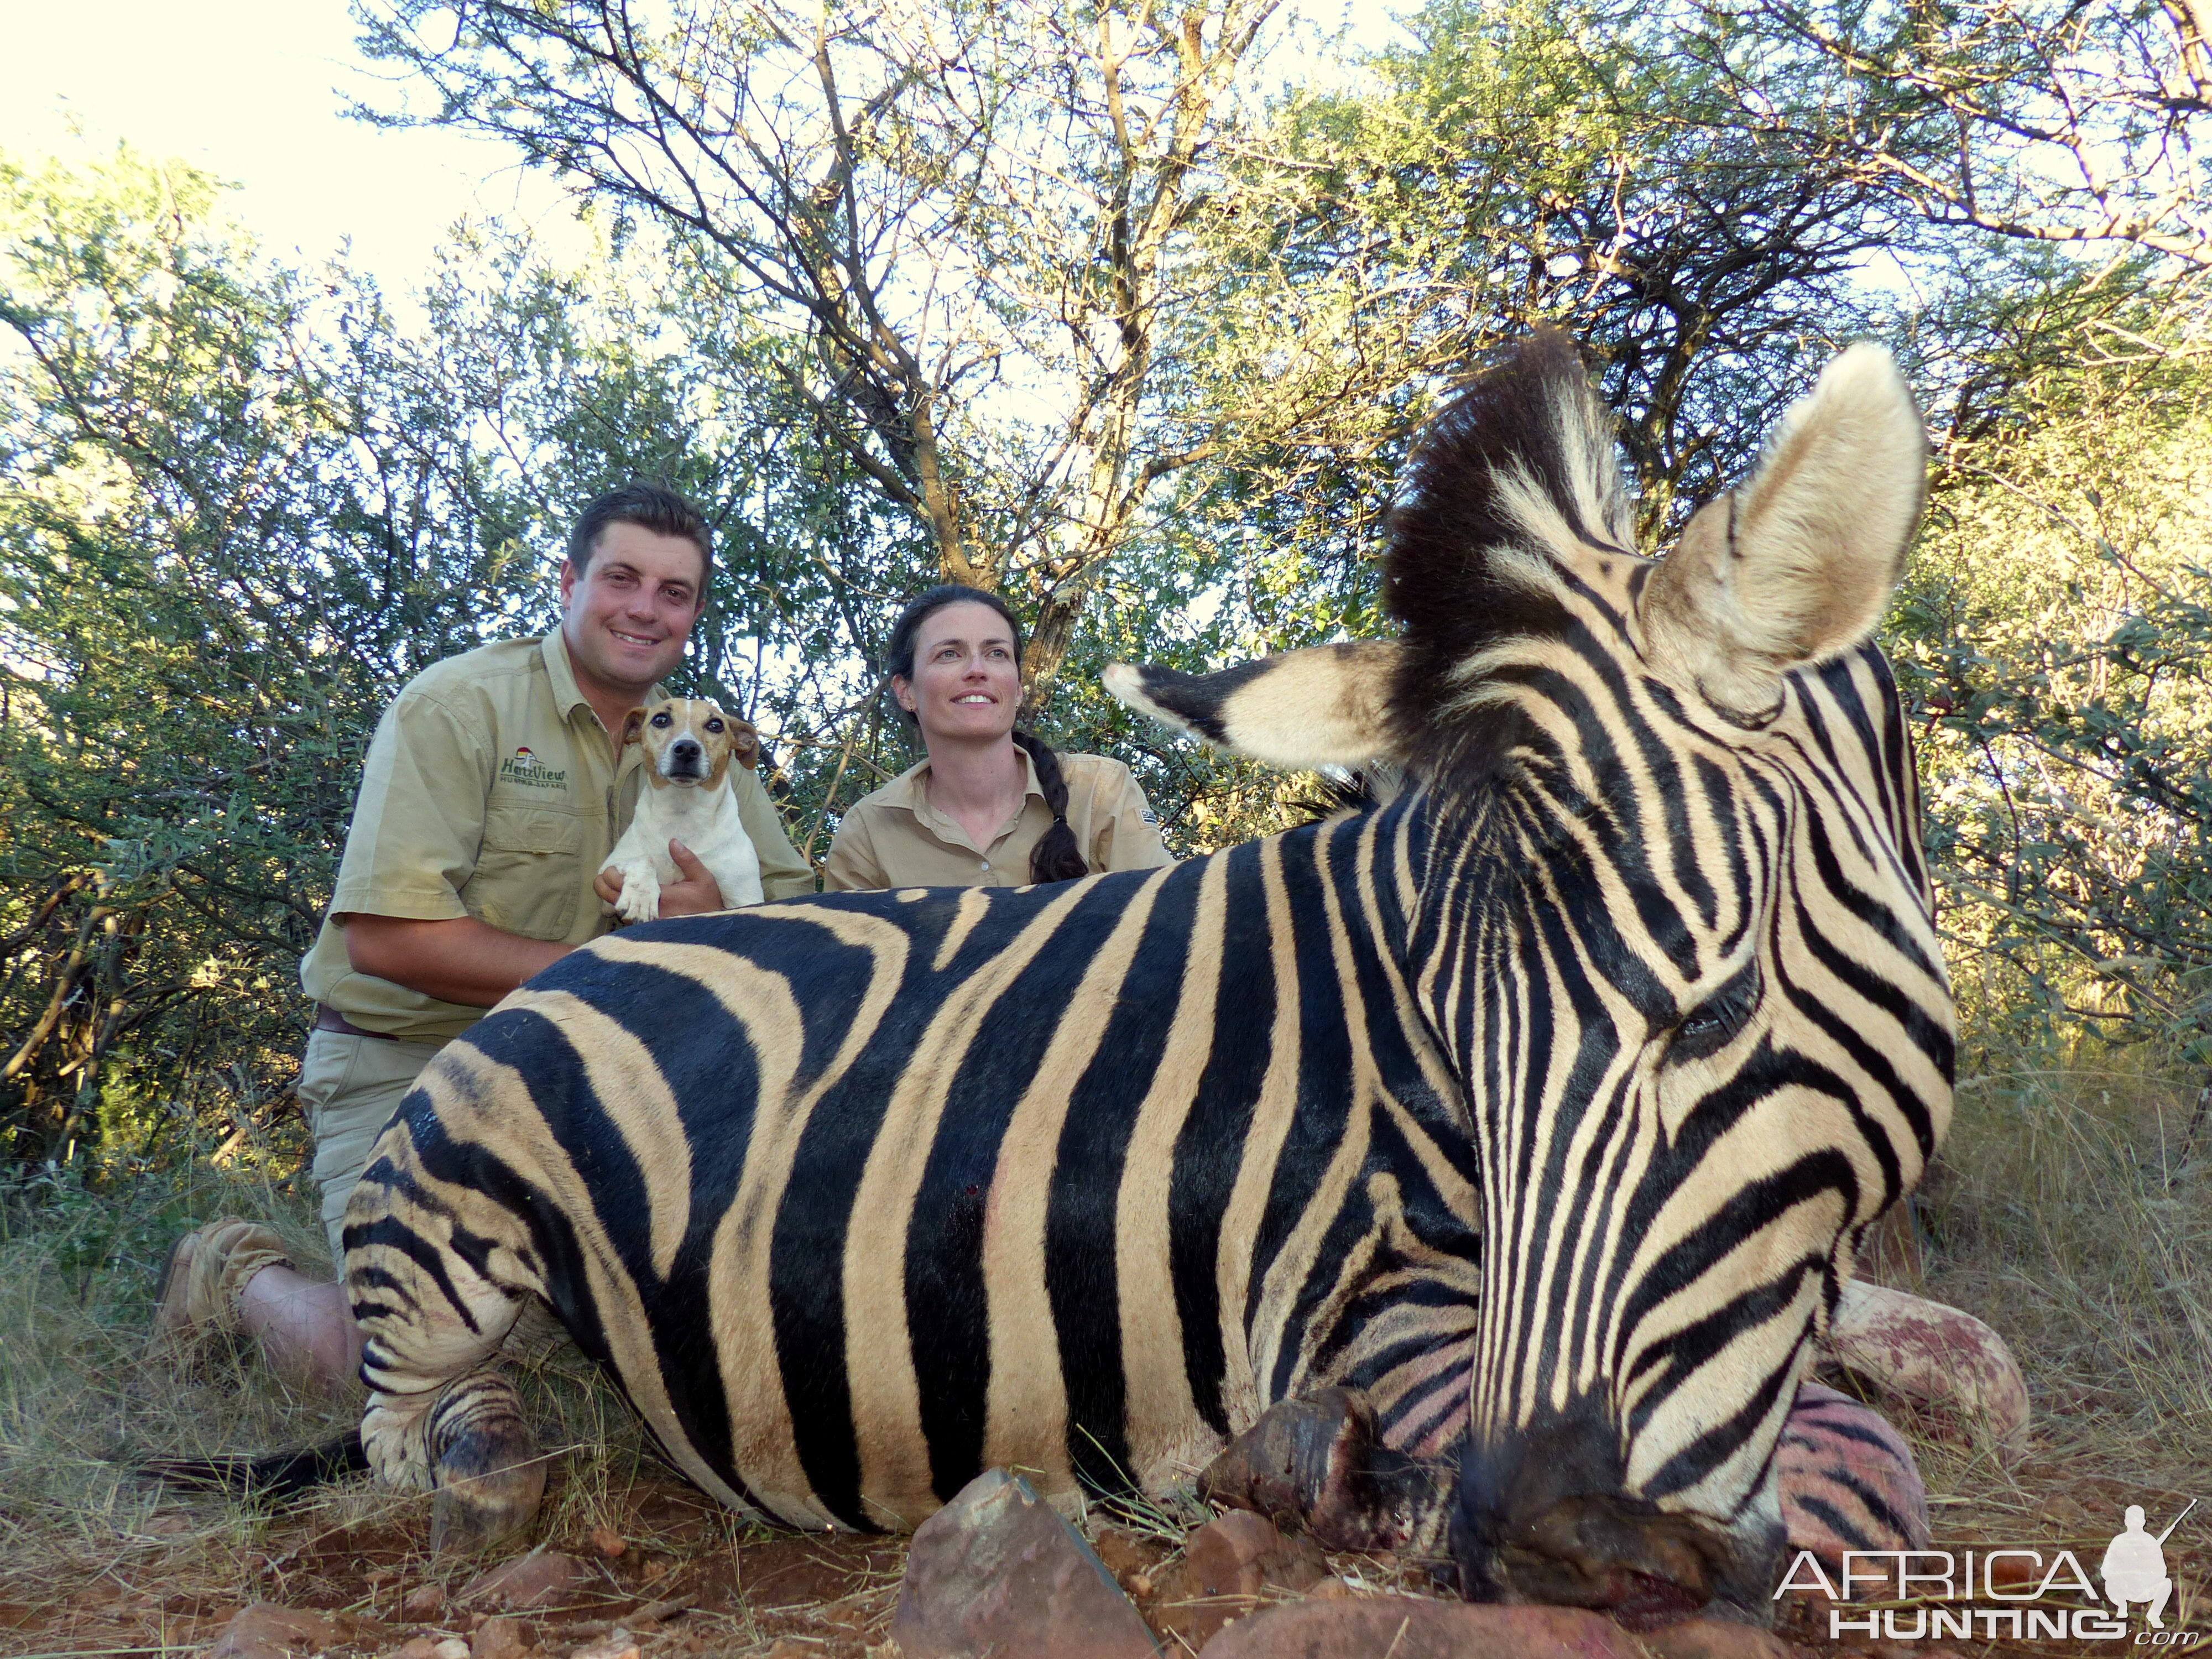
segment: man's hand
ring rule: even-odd
[[[661,918],[702,914],[727,909],[715,879],[684,843],[672,837],[668,843],[670,857],[679,871],[679,880],[661,884],[659,915]],[[594,892],[607,905],[612,907],[621,896],[623,879],[618,871],[603,868],[594,878]]]

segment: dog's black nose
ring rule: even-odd
[[[697,742],[687,739],[672,745],[672,753],[675,758],[684,761],[697,760],[702,752],[701,745]]]

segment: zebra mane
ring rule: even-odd
[[[1561,330],[1544,327],[1476,380],[1434,419],[1414,455],[1392,514],[1382,585],[1383,609],[1405,625],[1390,712],[1418,771],[1474,781],[1494,772],[1511,739],[1510,720],[1449,719],[1452,710],[1473,710],[1480,662],[1513,638],[1557,636],[1567,624],[1562,562],[1594,552],[1632,555],[1635,539],[1609,412],[1600,401],[1573,342]]]

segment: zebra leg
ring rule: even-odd
[[[1377,1436],[1375,1410],[1365,1395],[1358,1390],[1334,1386],[1275,1403],[1206,1468],[1200,1478],[1200,1493],[1208,1500],[1260,1512],[1289,1529],[1306,1532],[1328,1549],[1367,1551],[1399,1548],[1415,1538],[1442,1506],[1442,1492],[1431,1467],[1383,1444]]]
[[[545,1488],[545,1469],[513,1383],[495,1370],[475,1370],[434,1390],[406,1395],[374,1392],[362,1425],[363,1442],[374,1474],[387,1485],[434,1492],[430,1546],[433,1555],[472,1553],[495,1545],[526,1528],[535,1517]]]
[[[499,1214],[471,1215],[465,1233],[477,1247],[465,1252],[453,1246],[464,1230],[452,1211],[422,1202],[409,1175],[405,1123],[394,1122],[382,1146],[388,1157],[373,1166],[349,1205],[346,1230],[348,1291],[364,1341],[361,1375],[372,1391],[362,1429],[371,1471],[385,1485],[435,1493],[431,1543],[434,1553],[468,1552],[489,1547],[523,1529],[533,1520],[545,1486],[545,1472],[513,1384],[491,1367],[532,1292],[496,1282],[483,1271],[511,1253],[481,1247],[499,1229]]]

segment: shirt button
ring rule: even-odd
[[[991,866],[988,860],[981,860],[981,868],[986,871],[989,870]]]

